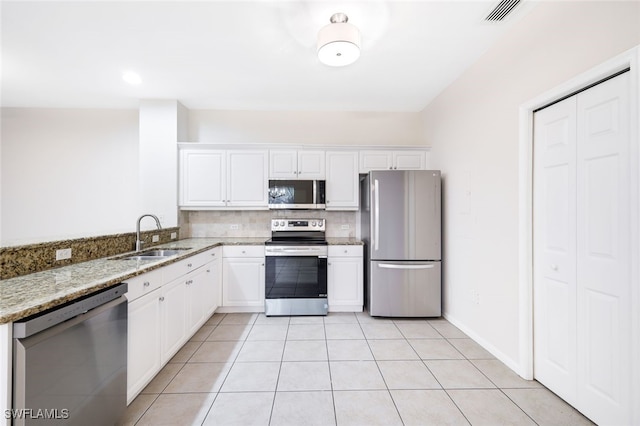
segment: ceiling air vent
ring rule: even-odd
[[[505,17],[519,4],[521,0],[501,0],[487,15],[484,20],[491,22],[498,22],[504,20]]]

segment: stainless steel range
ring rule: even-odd
[[[265,243],[266,268],[265,273],[265,315],[270,316],[301,315],[327,315],[328,310],[327,291],[327,258],[328,248],[325,236],[325,219],[273,219],[271,223],[272,239]]]

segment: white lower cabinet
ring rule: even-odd
[[[361,312],[363,309],[363,246],[341,245],[329,246],[328,257],[327,288],[329,311],[334,312]]]
[[[244,311],[255,312],[263,312],[265,296],[265,269],[264,246],[223,246],[223,269],[222,274],[223,280],[222,291],[222,307],[234,307],[236,311],[240,308]]]
[[[181,348],[186,334],[187,298],[187,287],[184,279],[179,279],[163,286],[160,300],[161,304],[161,359],[163,366]]]
[[[204,323],[220,304],[221,298],[221,264],[220,247],[208,251],[128,280],[128,351],[127,398],[128,404],[136,397],[161,369],[181,348],[184,344]]]
[[[133,301],[128,303],[128,354],[127,377],[127,403],[131,402],[153,378],[162,367],[161,358],[160,335],[161,325],[160,303],[161,289],[159,288]]]

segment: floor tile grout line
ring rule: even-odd
[[[182,365],[180,368],[172,378],[162,389],[155,397],[153,400],[145,410],[134,424],[134,426],[139,423],[144,416],[151,408],[154,404],[160,397],[161,395],[166,394],[165,391],[166,389],[175,378],[185,367],[189,361],[206,340],[206,339],[202,341],[201,341],[196,349],[187,359]],[[179,353],[182,348],[181,349],[177,351],[167,363],[162,367],[163,369],[169,364],[170,364],[172,359]],[[217,392],[215,397],[214,400],[211,405],[207,411],[207,416],[213,404],[213,403],[217,397]],[[215,313],[208,318],[207,319],[203,325],[207,323],[215,314]],[[220,322],[217,323],[214,328],[211,332],[217,328],[217,327],[220,323],[224,317],[222,317]],[[141,395],[144,390],[144,388],[140,393],[136,398],[140,395]],[[152,379],[147,386],[151,383]],[[206,415],[203,420],[206,419]],[[225,315],[226,317],[226,314],[222,314]]]
[[[273,398],[270,411],[268,425],[271,425],[275,406],[276,396],[277,398],[278,387],[282,370],[282,366],[284,361],[284,354],[286,350],[286,345],[290,327],[291,325],[291,318],[290,316],[287,322],[287,331],[285,334],[285,338],[279,363],[277,379],[276,380],[275,387],[273,393]]]
[[[334,425],[338,425],[337,413],[335,401],[334,386],[330,360],[329,355],[328,342],[326,328],[327,325],[323,317],[323,325],[325,337],[325,349],[327,357],[327,361],[329,376],[330,386],[331,398],[333,411]]]

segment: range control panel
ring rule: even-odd
[[[272,219],[271,224],[271,230],[274,231],[325,231],[325,219]]]

